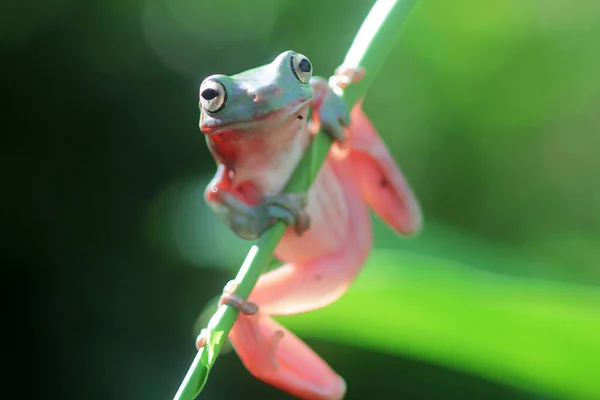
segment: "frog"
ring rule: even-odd
[[[281,53],[270,63],[229,76],[216,73],[204,79],[199,88],[200,127],[210,152],[216,163],[217,171],[205,190],[205,199],[208,205],[235,234],[244,239],[256,239],[278,222],[284,222],[287,227],[273,254],[283,265],[261,275],[247,300],[235,294],[236,282],[232,281],[225,288],[219,302],[237,309],[239,315],[229,334],[229,339],[245,367],[255,377],[298,398],[322,400],[343,399],[347,389],[346,381],[303,341],[272,317],[309,312],[326,306],[338,300],[349,288],[365,263],[373,244],[370,209],[400,235],[411,236],[422,230],[422,212],[416,197],[406,178],[362,108],[362,98],[349,108],[343,99],[343,90],[362,79],[366,72],[362,67],[340,66],[330,79],[313,75],[313,64],[304,54],[289,50]],[[329,135],[333,143],[310,188],[304,193],[283,193],[284,188],[311,142],[319,132]],[[199,349],[206,343],[205,338],[199,337],[196,344]]]

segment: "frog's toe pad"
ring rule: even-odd
[[[271,216],[286,223],[289,226],[293,227],[296,233],[300,235],[310,227],[310,220],[305,208],[308,202],[308,197],[306,193],[285,193],[280,195],[272,197],[269,201],[269,212]]]
[[[310,227],[310,219],[308,215],[305,210],[305,208],[308,202],[308,197],[306,193],[292,194],[297,200],[298,206],[291,210],[294,215],[294,220],[292,225],[297,234],[300,235]]]
[[[206,345],[208,338],[208,330],[206,329],[202,329],[196,340],[196,349],[199,350]]]
[[[335,74],[331,77],[329,82],[331,86],[336,86],[343,90],[351,84],[360,82],[364,77],[367,71],[362,67],[348,67],[342,65],[336,69]]]

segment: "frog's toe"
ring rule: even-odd
[[[329,83],[330,85],[335,86],[343,90],[351,84],[358,83],[365,77],[366,71],[363,67],[350,67],[342,65],[336,69],[335,74],[330,78]]]
[[[268,207],[270,216],[285,223],[289,226],[293,227],[297,234],[300,235],[310,227],[310,221],[305,209],[308,199],[307,193],[286,193],[272,197],[268,200],[269,204]]]
[[[249,302],[237,295],[232,293],[224,292],[221,296],[219,300],[219,304],[222,305],[224,304],[232,307],[241,313],[245,315],[253,315],[257,313],[259,309],[255,303]]]
[[[208,330],[206,329],[202,329],[196,340],[196,349],[199,350],[206,345],[208,338]]]
[[[305,193],[294,193],[289,195],[291,200],[292,200],[289,209],[293,215],[293,221],[289,225],[294,227],[294,229],[299,236],[310,227],[310,219],[305,209],[308,202],[308,195]]]
[[[304,232],[309,229],[310,225],[310,219],[307,213],[303,210],[301,210],[295,217],[295,222],[293,226],[297,234],[300,235]]]

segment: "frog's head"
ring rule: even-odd
[[[260,128],[271,123],[283,122],[287,119],[303,119],[307,116],[308,104],[313,97],[313,92],[310,82],[313,68],[308,58],[301,54],[291,51],[287,51],[280,54],[273,62],[232,76],[220,75],[213,75],[206,78],[201,84],[199,93],[200,101],[200,129],[206,134],[211,134],[225,129],[230,130],[244,130]]]

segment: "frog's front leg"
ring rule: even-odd
[[[350,122],[350,114],[347,106],[341,97],[337,95],[329,85],[326,79],[319,77],[313,77],[310,82],[312,86],[314,94],[314,99],[311,104],[315,112],[312,117],[311,128],[315,133],[321,130],[328,134],[334,140],[340,142],[345,142],[345,132],[344,127],[348,126]]]
[[[327,133],[335,140],[339,142],[345,142],[345,129],[350,123],[350,113],[348,107],[344,101],[336,92],[337,89],[344,90],[349,84],[358,82],[365,76],[365,69],[360,67],[354,68],[341,66],[336,70],[335,75],[330,78],[329,81],[321,77],[313,77],[310,82],[312,86],[314,94],[314,99],[311,105],[316,111],[313,121],[315,122],[316,130],[320,129]]]
[[[262,201],[255,205],[248,204],[242,200],[230,190],[221,189],[217,186],[209,186],[205,196],[208,204],[238,236],[247,239],[256,239],[267,229],[280,220],[293,228],[299,236],[309,227],[310,222],[307,214],[304,209],[307,202],[307,195],[303,193],[285,193],[265,196]]]

